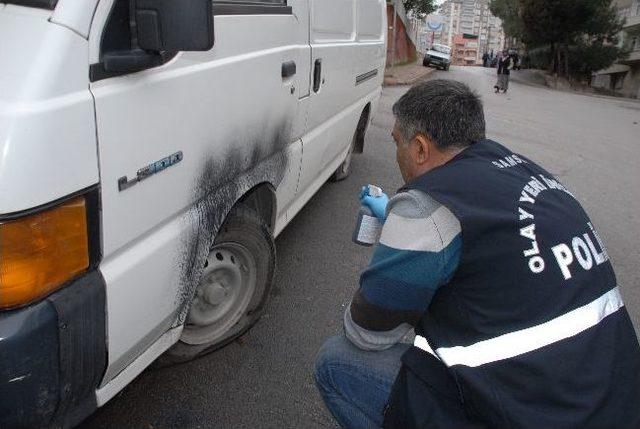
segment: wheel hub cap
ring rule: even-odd
[[[215,246],[208,255],[201,281],[195,293],[182,335],[182,341],[193,345],[215,342],[216,338],[220,338],[236,324],[246,312],[256,287],[256,264],[255,259],[245,247],[237,243],[222,243]]]

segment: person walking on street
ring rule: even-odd
[[[514,65],[512,56],[508,55],[507,51],[505,51],[501,54],[499,53],[497,72],[498,77],[496,85],[494,87],[497,94],[501,89],[505,94],[508,90],[509,82],[510,72]]]
[[[500,67],[503,56],[502,51],[498,51],[495,58],[496,62],[496,65],[498,76],[501,72],[501,67]]]
[[[521,62],[519,54],[516,52],[512,54],[513,70],[518,70],[518,72],[521,68]]]
[[[486,52],[485,52],[482,57],[483,63],[483,67],[485,67],[485,68],[489,66],[489,54]]]
[[[415,85],[392,107],[396,120],[392,133],[396,146],[396,159],[405,184],[393,198],[361,192],[361,200],[384,225],[370,263],[360,276],[360,286],[343,316],[344,334],[328,339],[318,353],[315,370],[316,385],[328,408],[342,428],[640,428],[640,346],[620,294],[606,248],[590,219],[572,193],[544,168],[485,136],[484,114],[481,99],[462,82],[435,79]],[[411,329],[415,331],[413,345],[402,342]]]

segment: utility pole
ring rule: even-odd
[[[447,46],[452,47],[453,35],[453,27],[454,9],[455,9],[453,0],[450,4],[449,21],[449,28],[448,35]]]
[[[393,3],[393,31],[392,54],[392,67],[395,66],[396,60],[396,55],[397,33],[397,4],[398,0],[394,0]]]
[[[419,34],[420,24],[422,24],[422,21],[416,17],[415,19],[414,17],[415,31],[415,39],[416,46],[420,45]]]

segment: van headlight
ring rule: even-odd
[[[76,197],[52,208],[16,219],[0,223],[0,309],[8,309],[28,304],[46,296],[89,268],[89,246],[87,222],[87,205],[85,197]]]

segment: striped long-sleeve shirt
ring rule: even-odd
[[[413,190],[396,194],[387,205],[387,216],[379,243],[374,252],[371,262],[361,275],[359,288],[345,314],[344,321],[345,335],[359,348],[367,350],[382,350],[392,346],[403,338],[427,309],[437,289],[448,282],[459,264],[462,246],[461,225],[453,213],[423,192]]]

